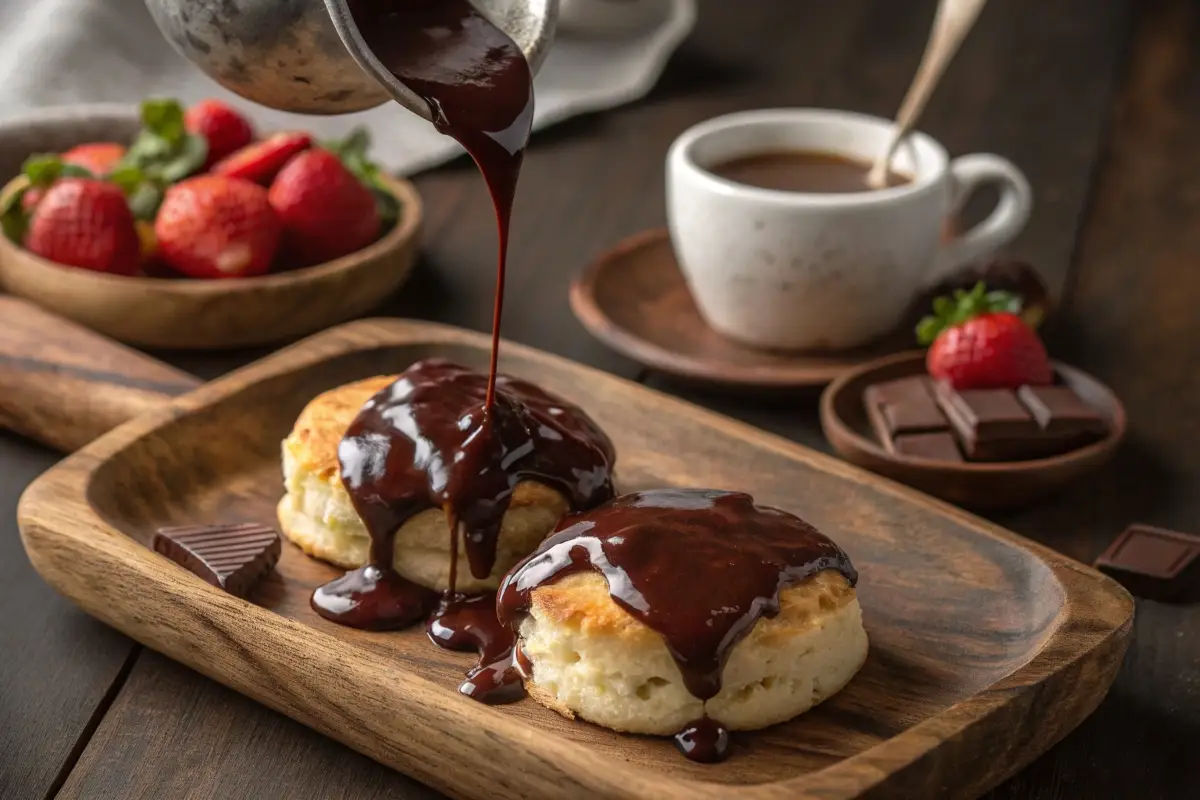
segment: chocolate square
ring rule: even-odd
[[[1018,400],[1014,391],[1003,389],[955,391],[948,383],[938,383],[936,391],[937,398],[961,444],[967,458],[973,461],[1007,461],[1041,457],[1058,446],[1045,440],[1037,423],[1027,409]]]
[[[1101,436],[1107,431],[1108,425],[1104,414],[1086,403],[1073,389],[1067,386],[1023,386],[1018,391],[1018,398],[1032,414],[1041,429],[1048,434],[1059,436],[1075,436],[1085,439]]]
[[[900,435],[892,441],[891,453],[909,457],[948,462],[960,462],[964,460],[954,435],[947,431]]]
[[[1124,531],[1094,563],[1096,568],[1119,582],[1135,595],[1144,598],[1165,601],[1192,599],[1200,592],[1200,537],[1175,531],[1143,525],[1132,525]]]
[[[864,403],[875,434],[881,443],[890,450],[890,442],[894,437],[906,434],[948,430],[948,423],[933,397],[930,379],[922,376],[914,376],[868,386],[864,393]]]

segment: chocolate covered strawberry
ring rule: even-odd
[[[285,247],[290,258],[300,266],[330,261],[361,249],[378,238],[381,222],[375,195],[329,150],[311,149],[293,158],[277,176],[269,191],[269,200],[284,225]]]
[[[254,135],[253,128],[247,119],[227,104],[217,99],[205,99],[189,107],[184,114],[184,121],[187,131],[204,137],[208,146],[208,153],[205,166],[210,166],[236,151],[250,144]]]
[[[201,175],[176,184],[167,190],[156,219],[154,228],[158,256],[174,270],[192,278],[234,278],[260,275],[270,270],[280,239],[281,225],[267,198],[266,189],[247,181],[212,175]]]
[[[29,251],[54,262],[96,271],[118,274],[133,274],[141,263],[141,247],[134,219],[121,189],[115,185],[98,180],[83,178],[60,178],[46,190],[28,224],[23,243]]]
[[[926,358],[927,371],[934,378],[948,381],[955,389],[1016,388],[1023,385],[1045,385],[1053,382],[1053,371],[1045,348],[1036,333],[1020,316],[1021,302],[1017,296],[1006,292],[989,292],[981,282],[970,292],[958,291],[951,297],[941,297],[934,301],[934,314],[922,320],[916,331],[921,343],[930,345]]]

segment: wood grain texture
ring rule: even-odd
[[[382,176],[401,208],[399,222],[376,242],[352,254],[323,264],[246,279],[196,280],[119,276],[62,266],[37,256],[0,236],[0,287],[119,341],[146,347],[189,350],[227,349],[276,343],[291,340],[365,313],[390,296],[406,281],[417,254],[423,215],[422,201],[414,186],[408,181]],[[15,191],[22,182],[19,178],[6,185],[0,197]]]
[[[337,572],[287,547],[275,580],[264,582],[250,604],[219,592],[143,547],[156,526],[188,520],[270,520],[280,489],[278,445],[306,400],[326,389],[437,353],[478,366],[487,362],[487,337],[439,326],[383,321],[358,323],[321,334],[148,414],[70,457],[32,485],[19,509],[22,534],[35,569],[85,609],[144,643],[428,784],[464,797],[667,796],[824,797],[909,796],[935,788],[948,796],[971,796],[998,782],[1065,734],[1097,705],[1119,664],[1133,620],[1129,595],[1105,577],[953,509],[762,433],[578,365],[514,345],[508,345],[503,367],[583,404],[614,437],[620,454],[618,481],[625,490],[660,485],[704,485],[751,490],[760,501],[802,514],[844,546],[856,561],[872,652],[864,669],[846,690],[813,713],[785,725],[741,737],[737,757],[715,768],[681,760],[665,740],[625,737],[562,718],[529,701],[499,709],[473,704],[454,691],[469,658],[434,649],[419,629],[383,635],[345,629],[322,621],[308,608],[308,594]]]
[[[0,424],[67,453],[141,413],[157,408],[165,400],[194,388],[199,382],[193,377],[16,298],[0,295]]]
[[[1091,376],[1067,365],[1055,362],[1056,373],[1088,403],[1108,417],[1109,432],[1102,440],[1060,455],[1021,462],[942,462],[910,458],[892,453],[879,444],[869,422],[863,399],[868,386],[899,378],[926,374],[924,351],[911,351],[874,361],[844,376],[826,389],[820,400],[821,428],[832,449],[849,462],[958,505],[975,510],[1011,509],[1029,506],[1086,479],[1110,461],[1125,438],[1127,425],[1125,408],[1110,389]]]
[[[9,433],[0,430],[0,641],[0,760],[0,798],[49,798],[67,775],[108,706],[135,649],[140,649],[133,641],[87,616],[33,573],[17,534],[15,520],[18,497],[26,484],[56,461],[57,455]]]

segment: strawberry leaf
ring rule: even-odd
[[[158,209],[163,199],[164,194],[163,189],[153,183],[145,182],[136,187],[132,193],[127,194],[127,202],[136,220],[153,221],[157,214]]]
[[[929,345],[946,329],[959,325],[975,317],[990,313],[1005,313],[1020,314],[1022,307],[1022,299],[1013,293],[1002,291],[994,291],[988,292],[983,282],[979,282],[970,291],[956,290],[950,298],[942,296],[933,300],[933,314],[922,319],[917,325],[916,334],[918,342],[924,345]]]
[[[48,187],[60,178],[64,177],[85,178],[93,178],[92,173],[85,168],[77,165],[64,163],[57,154],[37,154],[26,159],[22,167],[22,171],[31,186]]]
[[[142,127],[117,169],[134,166],[150,179],[161,184],[175,183],[199,171],[207,160],[208,142],[201,136],[186,132],[183,108],[177,101],[169,99],[152,99],[144,102],[141,109]]]
[[[144,183],[146,179],[142,170],[134,166],[125,164],[119,166],[107,175],[105,180],[116,185],[128,196]]]

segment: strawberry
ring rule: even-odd
[[[930,346],[926,358],[927,371],[934,378],[947,381],[956,389],[1016,388],[1022,385],[1045,385],[1053,382],[1053,371],[1045,348],[1035,332],[1020,316],[1021,300],[1015,295],[999,291],[987,292],[983,283],[978,283],[971,292],[956,291],[953,298],[941,297],[934,301],[934,315],[924,318],[917,329],[919,341]]]
[[[117,143],[107,142],[81,144],[62,153],[61,160],[66,164],[70,164],[85,168],[95,177],[99,178],[104,177],[116,167],[126,154],[125,146]]]
[[[313,142],[311,136],[305,133],[286,132],[274,134],[262,142],[254,143],[242,148],[214,164],[210,171],[216,175],[247,180],[266,186],[270,183],[289,160],[295,155],[309,148]]]
[[[210,167],[218,161],[251,143],[254,133],[249,121],[226,103],[215,99],[205,99],[188,108],[184,115],[184,121],[187,131],[204,137],[208,145],[208,153],[205,167]]]
[[[296,155],[279,173],[269,190],[269,201],[284,225],[285,247],[290,257],[299,265],[309,265],[332,260],[361,249],[378,238],[381,222],[375,197],[343,164],[337,156],[327,150],[318,148]]]
[[[268,271],[278,248],[281,232],[280,221],[268,202],[266,189],[247,181],[212,175],[200,175],[169,187],[159,209],[154,228],[159,256],[172,268],[185,275],[195,278],[233,278],[260,275]]]
[[[119,187],[98,180],[82,178],[60,178],[48,189],[35,211],[24,236],[24,245],[30,251],[51,261],[97,271],[119,274],[132,274],[140,264],[140,243],[133,216]]]

